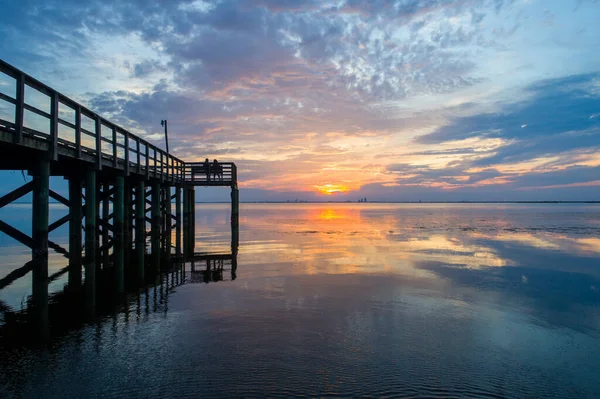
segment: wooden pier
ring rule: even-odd
[[[181,261],[194,258],[195,204],[195,186],[230,187],[232,232],[236,232],[239,218],[239,199],[236,164],[227,162],[215,164],[187,163],[117,125],[5,62],[0,59],[0,83],[9,82],[9,86],[0,84],[0,170],[26,170],[33,180],[0,198],[0,209],[32,192],[32,232],[31,237],[0,219],[0,231],[32,249],[31,261],[0,280],[0,289],[32,271],[32,304],[40,314],[40,323],[47,317],[48,285],[54,276],[48,276],[48,254],[51,249],[65,256],[70,264],[60,273],[68,273],[68,290],[83,291],[86,305],[94,309],[97,296],[97,275],[111,273],[117,293],[125,291],[125,277],[134,275],[140,285],[172,260]],[[54,222],[48,219],[50,198],[67,206],[70,213]],[[69,223],[69,244],[65,249],[52,241],[52,230]],[[68,181],[68,197],[50,188],[50,176],[61,176]]]

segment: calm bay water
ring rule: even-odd
[[[190,264],[183,284],[157,287],[133,296],[125,307],[54,337],[49,348],[26,347],[4,352],[0,362],[0,397],[315,397],[554,397],[587,398],[600,397],[600,205],[578,205],[298,204],[242,204],[237,271],[216,283],[192,283]],[[197,205],[196,251],[230,252],[229,205]],[[2,235],[0,239],[0,278],[29,259],[28,251]],[[18,310],[26,301],[30,284],[27,277],[0,291],[3,309]],[[3,208],[1,219],[20,224],[19,206]],[[64,258],[52,256],[50,274],[66,265]],[[64,228],[50,238],[63,245],[69,240]],[[64,276],[53,283],[50,290],[59,291],[65,283]],[[52,219],[65,213],[59,206],[52,208]]]

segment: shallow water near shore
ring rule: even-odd
[[[217,278],[195,279],[189,263],[181,274],[164,274],[160,284],[130,296],[128,302],[106,315],[65,330],[45,347],[32,345],[5,352],[0,360],[0,397],[287,397],[534,397],[589,398],[600,395],[600,205],[563,204],[241,204],[237,270],[227,270]],[[232,251],[228,204],[196,204],[196,252],[227,253]],[[29,251],[4,235],[0,236],[0,278],[29,259]],[[3,309],[15,312],[24,307],[31,289],[28,275],[0,292]],[[12,205],[2,210],[2,219],[27,230],[18,210],[27,205]],[[50,274],[66,266],[66,259],[54,254],[50,260]],[[53,232],[52,241],[65,246],[69,239],[66,228]],[[61,291],[66,276],[51,283],[50,291]],[[51,221],[64,215],[62,207],[52,206]]]

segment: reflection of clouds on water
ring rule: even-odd
[[[596,222],[600,209],[508,206],[496,207],[357,204],[242,205],[237,278],[224,284],[183,284],[163,297],[163,285],[141,296],[124,314],[113,313],[111,319],[84,327],[81,335],[68,336],[53,352],[56,359],[50,368],[45,362],[5,359],[5,364],[24,364],[28,370],[15,373],[31,379],[32,394],[75,392],[88,397],[92,386],[99,394],[131,396],[130,387],[155,387],[157,377],[169,386],[168,396],[191,396],[189,392],[218,390],[218,397],[275,396],[282,384],[304,397],[329,391],[336,396],[384,396],[396,391],[399,396],[469,396],[524,397],[597,397],[600,318],[600,284]],[[197,206],[197,250],[229,244],[229,204]],[[134,383],[123,384],[108,375],[126,374],[132,363],[137,371]],[[151,313],[136,310],[142,302],[155,307]],[[162,364],[161,373],[155,374],[156,364]]]
[[[600,303],[600,294],[595,287],[600,287],[600,239],[595,237],[598,208],[570,208],[560,212],[543,206],[491,208],[416,208],[387,205],[321,205],[256,207],[245,210],[247,228],[252,234],[242,235],[241,260],[247,267],[242,272],[244,278],[271,276],[332,275],[358,274],[369,275],[385,274],[402,280],[404,284],[424,286],[485,301],[491,301],[501,306],[527,307],[524,312],[552,324],[586,329],[597,328],[600,320],[589,307]],[[272,267],[254,268],[250,265],[265,265],[265,253]],[[583,319],[578,325],[576,313]],[[452,288],[440,288],[450,284]]]
[[[556,213],[553,208],[525,208],[517,204],[514,209],[491,206],[487,208],[449,207],[445,205],[424,207],[387,205],[322,204],[301,206],[275,205],[250,207],[245,213],[247,228],[253,232],[249,240],[244,241],[242,253],[249,256],[266,251],[286,261],[301,257],[302,266],[282,271],[297,274],[331,273],[338,274],[391,272],[405,274],[423,273],[421,269],[415,266],[416,262],[439,262],[475,269],[520,265],[523,260],[550,253],[559,257],[587,258],[600,253],[600,240],[587,234],[595,233],[593,218],[587,226],[579,209],[571,215],[567,212]],[[262,260],[253,258],[247,260],[253,262]],[[572,236],[564,232],[575,232]]]

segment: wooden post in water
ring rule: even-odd
[[[196,229],[195,206],[195,189],[192,185],[190,192],[190,219],[191,223],[190,240],[190,247],[191,255],[194,255],[195,251],[195,233]]]
[[[190,254],[189,246],[190,224],[190,191],[189,187],[184,186],[183,193],[183,253],[185,259],[189,258]]]
[[[106,269],[109,267],[110,261],[110,254],[108,245],[109,239],[109,232],[110,206],[110,198],[109,194],[110,190],[110,184],[106,180],[102,185],[103,189],[102,196],[103,194],[102,207],[102,223],[100,224],[102,233],[102,258],[103,268]],[[113,233],[113,240],[114,238],[114,231]]]
[[[182,258],[181,249],[181,237],[182,231],[181,227],[182,219],[181,211],[182,213],[181,204],[181,194],[182,189],[181,185],[177,185],[175,189],[176,203],[176,245],[175,243],[176,249],[176,254],[178,262],[181,262],[181,256]]]
[[[88,315],[92,316],[95,312],[96,270],[96,257],[97,235],[96,220],[97,222],[97,207],[96,194],[97,190],[96,183],[96,170],[87,170],[85,185],[86,189],[85,208],[85,267],[85,301]]]
[[[38,162],[33,171],[32,226],[32,255],[34,262],[32,277],[32,303],[36,322],[41,335],[46,336],[48,325],[48,248],[49,204],[49,188],[50,162],[46,159],[42,158]]]
[[[172,216],[171,191],[172,191],[170,186],[166,184],[165,189],[165,250],[165,257],[168,264],[170,261],[171,250],[172,244]]]
[[[114,214],[114,231],[113,235],[114,245],[114,265],[115,287],[117,292],[120,293],[124,292],[124,251],[125,247],[124,226],[124,216],[125,184],[123,175],[116,176],[114,200],[113,202]]]
[[[123,229],[124,239],[124,271],[125,275],[129,276],[131,272],[131,258],[133,243],[133,239],[132,220],[133,216],[132,207],[132,189],[131,178],[125,179],[124,192],[124,225]]]
[[[239,222],[239,189],[236,187],[232,187],[231,192],[231,221],[232,225],[237,225]]]
[[[145,184],[143,179],[138,179],[136,190],[135,219],[136,217],[135,226],[136,230],[135,235],[135,240],[137,273],[138,283],[143,283],[145,280],[145,246],[146,236],[145,203]]]
[[[69,205],[70,209],[69,230],[69,261],[68,286],[70,290],[79,290],[81,286],[82,254],[82,224],[83,218],[82,195],[82,183],[80,174],[77,174],[70,177],[68,181],[69,185]]]
[[[160,195],[161,197],[160,182],[156,180],[152,182],[151,213],[151,241],[152,261],[152,265],[155,273],[160,270],[160,266],[161,250],[160,246],[161,240],[161,224]]]
[[[101,222],[101,203],[100,199],[102,194],[102,184],[98,180],[98,174],[96,174],[95,181],[96,181],[95,186],[96,187],[94,201],[96,210],[95,213],[95,218],[96,220],[94,225],[95,227],[95,249],[96,255],[95,259],[96,269],[96,275],[99,276],[102,270],[102,262],[101,253],[99,249],[101,242],[101,228],[100,230]],[[87,197],[87,189],[86,191],[86,199]]]

